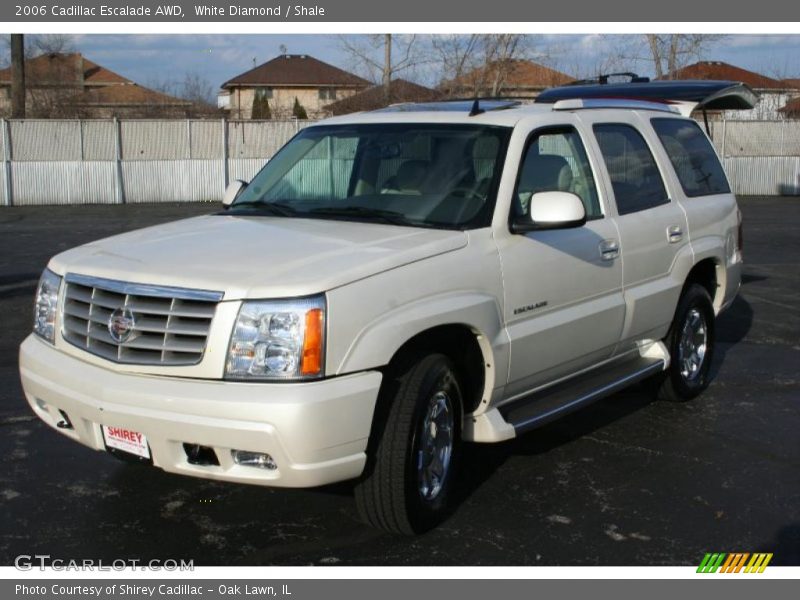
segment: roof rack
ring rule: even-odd
[[[596,84],[601,85],[607,85],[610,78],[622,77],[626,77],[629,79],[628,83],[649,83],[651,78],[642,76],[632,72],[615,72],[617,73],[602,74],[597,76],[597,77],[573,81],[567,84],[568,86]]]
[[[619,98],[572,98],[556,101],[553,105],[553,110],[558,111],[588,109],[619,108],[658,111],[676,114],[680,114],[680,110],[675,106],[661,102],[654,102],[639,100],[634,100]]]

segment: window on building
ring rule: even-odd
[[[260,87],[255,89],[255,98],[258,100],[266,99],[268,100],[273,98],[273,88],[269,87]]]
[[[337,90],[334,88],[319,88],[319,100],[336,100],[337,96]]]

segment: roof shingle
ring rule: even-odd
[[[132,83],[130,80],[118,74],[87,59],[78,53],[63,54],[53,53],[38,56],[25,61],[25,69],[26,81],[31,85],[108,85]],[[12,79],[12,71],[11,67],[0,70],[0,84],[10,84]]]
[[[351,73],[307,55],[295,55],[285,54],[277,57],[237,76],[225,82],[221,87],[226,88],[244,86],[314,86],[365,87],[370,86],[369,82]]]
[[[87,90],[73,99],[76,104],[87,106],[110,105],[124,106],[141,105],[173,106],[186,107],[191,105],[190,101],[178,98],[135,84],[111,86]]]
[[[498,72],[506,71],[502,86],[507,89],[542,89],[550,87],[564,85],[575,80],[569,75],[535,62],[521,59],[509,59],[502,61],[496,61],[468,72],[454,79],[444,82],[440,87],[450,90],[483,88],[491,84]]]
[[[754,89],[786,89],[787,85],[782,81],[720,61],[700,61],[677,70],[667,79],[724,80],[742,82]]]
[[[427,102],[441,99],[443,95],[441,92],[425,87],[403,79],[395,79],[390,82],[388,102],[382,85],[377,85],[348,97],[325,106],[325,110],[334,115],[341,115],[355,112],[375,110],[393,104],[405,102]]]

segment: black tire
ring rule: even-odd
[[[408,535],[425,532],[448,516],[460,454],[462,395],[453,361],[441,354],[431,354],[415,361],[410,360],[387,374],[379,401],[379,409],[374,420],[367,465],[355,489],[356,504],[361,517],[374,527],[391,533]],[[421,453],[421,445],[433,439],[432,449],[436,440],[448,440],[446,421],[451,421],[449,436],[450,448],[449,459],[430,463],[430,469],[420,469],[418,462],[431,455],[444,456],[444,451]],[[422,431],[435,403],[440,410],[440,426]],[[439,463],[448,465],[441,468],[443,475],[438,485],[424,485],[438,479],[431,474]],[[444,405],[448,406],[447,412],[440,408]]]
[[[710,382],[710,370],[715,344],[715,317],[712,302],[707,289],[697,284],[689,284],[684,290],[679,302],[673,321],[665,341],[670,354],[670,368],[657,379],[657,394],[659,399],[674,402],[683,402],[693,399],[705,390]],[[699,350],[701,340],[705,341],[702,352],[691,353],[683,344],[690,332],[694,332],[693,339]],[[690,357],[700,358],[698,362]]]

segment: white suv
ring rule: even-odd
[[[509,439],[642,379],[655,378],[663,398],[692,399],[708,385],[716,315],[733,301],[741,280],[741,228],[736,201],[708,138],[694,121],[682,115],[697,103],[591,98],[577,87],[529,106],[503,100],[409,105],[323,121],[300,132],[246,185],[237,181],[227,191],[224,212],[127,233],[72,249],[51,259],[36,295],[34,332],[20,347],[20,369],[26,398],[40,419],[80,443],[185,475],[270,486],[303,487],[353,479],[359,511],[369,523],[392,532],[419,533],[447,515],[462,441],[497,442]],[[649,90],[658,84],[628,84]]]

